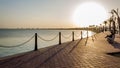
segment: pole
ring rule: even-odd
[[[35,47],[34,51],[37,51],[38,50],[37,45],[37,33],[35,33]]]
[[[104,24],[103,26],[103,34],[104,32]]]
[[[59,45],[61,45],[61,32],[59,32]]]
[[[74,41],[74,30],[72,33],[72,41]]]
[[[83,35],[81,30],[81,40],[83,38],[82,35]]]
[[[88,29],[87,31],[87,39],[88,37]]]

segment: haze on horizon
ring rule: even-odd
[[[93,1],[101,4],[105,7],[107,11],[110,11],[112,9],[120,8],[119,5],[120,7],[120,0],[113,0],[115,1],[111,0],[0,0],[0,28],[52,28],[50,27],[55,28],[62,28],[71,27],[69,28],[74,27],[79,27],[72,21],[72,17],[75,10],[77,6],[84,2],[91,1]]]

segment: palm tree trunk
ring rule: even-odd
[[[120,36],[120,17],[118,17],[117,21],[118,19],[118,23],[119,33]]]
[[[109,23],[109,31],[111,31],[111,20]]]
[[[113,32],[115,35],[116,31],[115,20],[114,22],[113,20]]]

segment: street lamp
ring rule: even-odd
[[[104,28],[106,32],[107,31],[106,27],[107,21],[104,21],[104,26],[105,24]]]

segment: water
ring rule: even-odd
[[[2,45],[3,46],[15,46],[22,43],[26,41],[32,37],[33,37],[31,40],[27,43],[22,45],[23,46],[15,47],[8,48],[0,47],[0,58],[1,57],[3,57],[16,54],[20,53],[34,50],[34,43],[35,45],[34,41],[34,34],[36,33],[41,37],[47,40],[49,40],[56,36],[57,36],[57,37],[53,40],[51,41],[47,41],[41,40],[39,37],[38,40],[38,48],[42,48],[47,47],[53,45],[55,45],[59,43],[59,37],[56,35],[58,35],[59,32],[63,33],[62,34],[62,43],[64,42],[71,41],[72,39],[72,31],[74,31],[75,36],[75,40],[78,39],[80,39],[81,38],[80,33],[82,31],[78,30],[29,30],[25,29],[27,30],[23,29],[24,30],[20,29],[22,30],[18,29],[13,29],[15,30],[11,29],[1,29],[0,32],[0,46]],[[83,37],[85,38],[87,35],[87,31],[83,31]],[[88,31],[89,36],[90,36],[96,33],[94,33],[90,31]],[[70,38],[67,38],[68,37]]]

